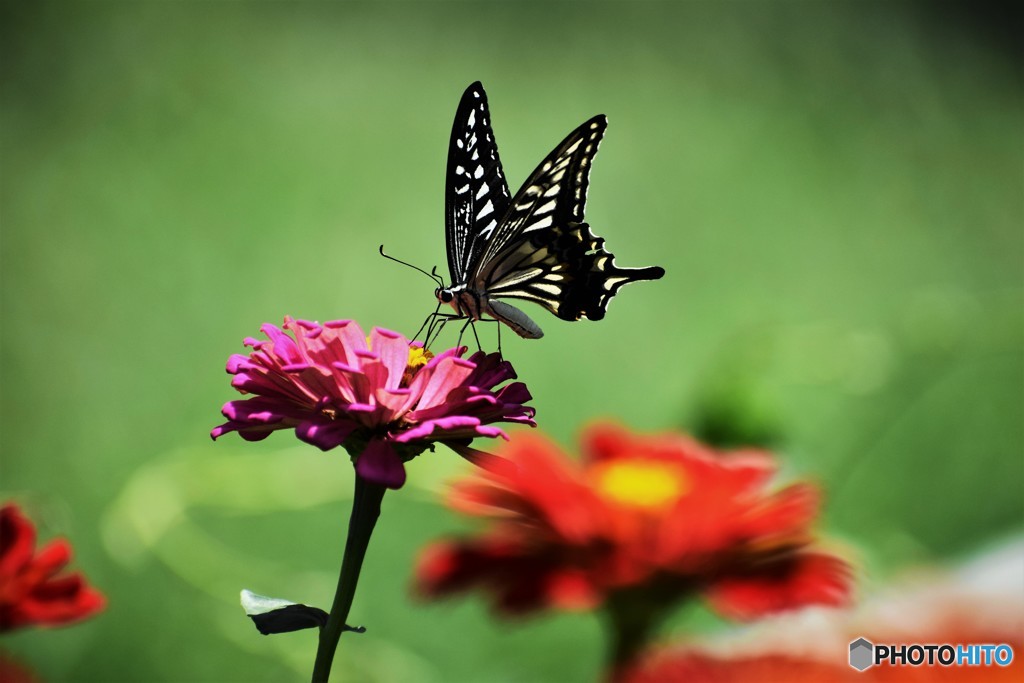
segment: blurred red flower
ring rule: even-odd
[[[645,666],[634,671],[622,679],[623,683],[786,683],[838,683],[850,680],[850,675],[859,673],[849,668],[802,658],[777,655],[765,655],[745,657],[717,657],[703,652],[682,650],[677,652],[667,652],[646,662]]]
[[[21,662],[0,650],[0,682],[5,683],[43,683],[41,678],[31,669]]]
[[[770,454],[758,450],[719,452],[681,435],[640,436],[610,424],[597,424],[583,434],[583,463],[573,462],[548,440],[523,434],[502,453],[519,467],[483,472],[457,484],[450,501],[458,510],[492,519],[492,525],[478,537],[437,542],[424,550],[416,571],[418,592],[437,597],[478,587],[491,595],[496,608],[507,615],[546,609],[591,608],[605,603],[617,618],[641,623],[649,620],[644,612],[658,611],[684,597],[702,593],[719,613],[742,620],[809,605],[842,605],[849,599],[852,587],[852,568],[842,559],[813,547],[812,525],[818,510],[818,494],[814,486],[801,482],[776,491],[767,486],[777,467]]]
[[[859,672],[844,664],[823,662],[812,658],[765,654],[753,656],[721,657],[697,651],[682,650],[672,654],[667,653],[650,661],[642,668],[621,679],[622,683],[923,683],[1016,683],[1022,679],[1020,666],[998,667],[947,667],[938,665],[914,667],[875,667]]]
[[[0,510],[0,632],[31,625],[56,626],[78,621],[92,616],[104,608],[106,600],[102,594],[87,584],[83,576],[77,573],[58,575],[71,559],[71,548],[67,541],[58,538],[36,553],[36,530],[15,504],[6,504]]]
[[[954,571],[938,571],[934,567],[915,570],[893,584],[881,589],[854,609],[817,609],[765,619],[739,633],[696,645],[692,641],[653,649],[621,679],[625,683],[747,683],[784,683],[806,681],[820,683],[1008,683],[1024,680],[1024,663],[1019,659],[1024,643],[1024,542],[992,551]],[[883,663],[859,672],[848,665],[848,644],[862,636],[874,643],[899,644],[1009,644],[1016,653],[1010,666],[903,666]]]

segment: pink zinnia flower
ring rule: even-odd
[[[255,397],[227,402],[221,411],[229,421],[211,431],[214,439],[234,430],[247,440],[261,440],[278,429],[294,429],[297,437],[324,450],[343,445],[355,459],[358,476],[390,488],[400,488],[405,482],[404,463],[440,441],[479,465],[488,456],[468,447],[475,436],[508,438],[504,431],[490,424],[499,422],[534,424],[534,408],[522,405],[532,398],[524,383],[514,382],[496,389],[499,384],[517,377],[511,365],[497,354],[478,352],[464,360],[465,347],[453,348],[435,355],[397,333],[375,327],[368,338],[356,322],[345,320],[321,324],[286,318],[282,329],[267,323],[260,328],[270,341],[247,338],[244,343],[254,349],[248,356],[237,354],[228,359],[227,371],[234,376],[232,386]]]
[[[56,539],[37,552],[35,527],[13,503],[0,507],[0,632],[31,625],[58,626],[87,618],[102,610],[106,602],[104,596],[88,585],[83,576],[77,573],[59,574],[71,560],[71,546],[63,539]]]

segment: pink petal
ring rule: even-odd
[[[444,402],[451,390],[458,386],[471,374],[475,367],[472,363],[458,358],[448,357],[436,366],[425,387],[418,403],[417,409],[429,408]]]
[[[383,388],[388,389],[397,389],[408,364],[409,356],[409,346],[407,340],[399,334],[382,328],[373,328],[371,335],[371,347],[379,356],[381,363],[388,373]]]
[[[303,360],[295,341],[287,334],[279,328],[269,323],[265,323],[260,329],[271,341],[274,355],[288,362],[300,362]],[[289,319],[286,318],[285,326],[289,325]]]

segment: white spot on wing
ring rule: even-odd
[[[611,291],[615,285],[628,281],[628,277],[608,277],[603,284],[603,288],[608,291]]]
[[[561,292],[560,288],[556,285],[545,283],[535,283],[533,287],[544,292],[553,296],[558,296]]]

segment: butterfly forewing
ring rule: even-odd
[[[471,264],[479,262],[481,253],[493,235],[510,202],[510,194],[499,159],[497,147],[491,127],[486,95],[478,81],[468,87],[462,97],[454,120],[449,147],[446,183],[446,231],[449,267],[452,283],[466,283],[471,274]]]
[[[508,246],[514,245],[522,237],[534,231],[543,230],[553,225],[582,222],[586,202],[590,168],[607,125],[606,117],[599,115],[584,123],[566,137],[536,168],[511,202],[511,206],[482,255],[484,264],[493,259]]]

